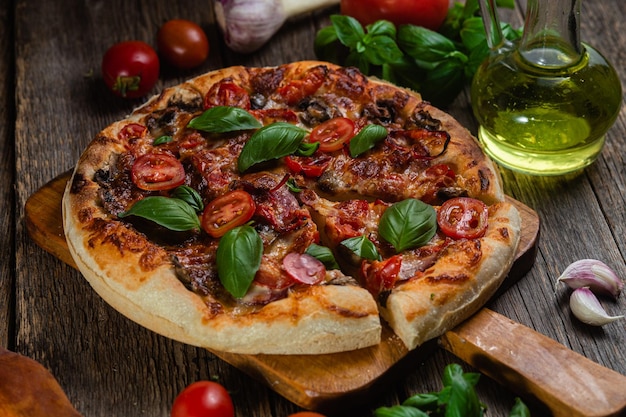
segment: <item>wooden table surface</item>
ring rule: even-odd
[[[315,58],[312,46],[316,30],[328,24],[328,16],[339,9],[317,12],[286,24],[264,48],[250,55],[233,54],[224,45],[215,23],[210,1],[40,0],[4,0],[0,5],[0,254],[0,345],[39,361],[57,378],[73,405],[85,416],[121,417],[136,416],[167,416],[176,393],[193,381],[215,377],[231,391],[238,416],[285,416],[301,409],[248,375],[206,351],[174,342],[144,329],[121,316],[98,297],[79,273],[33,243],[24,225],[24,205],[29,197],[54,177],[72,168],[82,150],[100,129],[130,112],[140,101],[123,101],[112,96],[103,85],[99,70],[103,52],[114,42],[138,38],[154,45],[157,28],[169,18],[183,18],[199,22],[207,32],[212,47],[209,60],[200,68],[183,73],[165,69],[155,91],[206,71],[237,64],[264,66]],[[617,121],[608,134],[607,143],[598,161],[582,173],[560,177],[532,177],[502,170],[507,193],[537,211],[541,221],[541,236],[533,269],[488,307],[549,337],[605,367],[626,375],[626,319],[596,329],[579,323],[569,312],[566,291],[554,292],[554,281],[569,263],[582,258],[597,258],[609,264],[623,279],[626,275],[626,112],[623,108]],[[622,80],[626,80],[626,4],[623,0],[583,1],[581,39],[597,47],[615,65]],[[378,406],[397,404],[411,394],[440,389],[442,371],[447,364],[462,361],[442,349],[438,350],[378,392],[366,403],[346,405],[354,411],[342,415],[367,416]],[[516,396],[515,385],[503,386],[483,375],[477,389],[479,397],[488,407],[488,416],[507,416]],[[461,95],[448,110],[475,134],[476,130],[466,93]],[[626,298],[623,294],[617,302],[603,302],[611,314],[626,314]],[[518,5],[516,10],[504,14],[505,20],[521,25],[523,6]],[[545,415],[541,406],[532,406],[536,416]],[[477,370],[463,363],[465,370]]]

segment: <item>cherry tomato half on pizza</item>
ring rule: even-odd
[[[170,190],[183,184],[185,179],[185,173],[184,168],[178,159],[169,154],[163,153],[148,153],[137,158],[132,167],[131,172],[131,177],[134,184],[141,189],[149,191],[166,190]]]
[[[181,391],[174,401],[171,412],[171,417],[234,417],[234,408],[232,400],[229,393],[221,384],[211,381],[199,381],[191,384]]]
[[[202,215],[202,227],[204,231],[214,238],[219,238],[235,227],[243,225],[251,219],[256,209],[256,206],[250,194],[242,190],[233,190],[211,201],[205,208]]]
[[[146,43],[141,41],[125,41],[114,44],[106,51],[103,57],[101,67],[102,75],[105,83],[112,92],[117,95],[126,98],[137,98],[146,95],[155,85],[159,77],[160,65],[158,57],[154,49]]]
[[[352,139],[355,134],[355,125],[352,120],[344,117],[336,117],[320,124],[311,131],[308,141],[312,143],[318,142],[320,143],[319,150],[325,152],[331,152],[339,150]]]
[[[440,228],[445,235],[456,239],[464,238],[471,239],[482,237],[485,233],[487,228],[488,212],[487,206],[482,202],[476,199],[465,197],[459,197],[448,200],[442,204],[437,214],[437,222]]]

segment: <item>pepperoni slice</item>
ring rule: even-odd
[[[310,255],[292,252],[287,254],[283,260],[283,267],[288,275],[293,279],[299,283],[310,285],[315,285],[320,283],[324,280],[326,271],[325,267],[322,262]]]

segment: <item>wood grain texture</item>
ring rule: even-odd
[[[167,416],[176,393],[194,380],[216,378],[232,392],[237,417],[284,417],[300,408],[210,352],[173,342],[138,327],[102,302],[73,268],[41,249],[27,234],[24,207],[28,198],[45,184],[74,166],[79,154],[100,129],[125,115],[143,101],[121,101],[107,92],[99,75],[100,60],[107,47],[120,40],[141,39],[153,44],[156,30],[163,20],[178,17],[196,21],[207,31],[211,45],[210,58],[202,67],[182,73],[165,67],[155,91],[206,71],[230,65],[274,65],[290,61],[315,58],[312,45],[316,30],[328,24],[330,11],[320,12],[289,23],[263,48],[250,56],[231,53],[223,44],[209,2],[192,0],[84,1],[11,0],[0,3],[0,90],[0,142],[1,158],[0,175],[0,343],[43,364],[59,381],[74,406],[87,417]],[[506,193],[538,212],[542,227],[535,264],[530,272],[489,304],[489,308],[560,343],[604,367],[626,375],[626,327],[623,320],[597,329],[581,324],[568,312],[568,291],[562,287],[555,292],[553,282],[570,262],[590,256],[607,262],[622,278],[626,278],[626,115],[624,108],[607,136],[607,144],[598,162],[581,173],[563,178],[534,178],[503,170]],[[441,373],[447,364],[461,360],[443,349],[434,349],[428,359],[403,364],[405,375],[391,378],[375,388],[370,396],[345,402],[351,416],[371,416],[374,408],[397,404],[414,393],[441,389]],[[615,65],[621,79],[626,81],[626,31],[622,30],[626,16],[626,3],[621,0],[582,1],[581,38],[599,49]],[[484,375],[476,389],[490,416],[507,416],[517,392]],[[448,111],[475,134],[476,127],[466,91],[450,107]],[[524,0],[519,0],[514,11],[503,11],[502,16],[517,27],[523,22]],[[611,314],[626,314],[626,296],[615,301],[601,300]],[[550,416],[549,410],[533,403],[533,416]],[[466,370],[476,370],[470,365],[463,365]]]

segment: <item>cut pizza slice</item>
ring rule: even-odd
[[[333,202],[320,197],[310,190],[305,190],[300,197],[311,208],[322,235],[322,242],[332,249],[343,268],[348,271],[376,298],[381,315],[408,348],[412,349],[452,328],[478,310],[495,292],[510,270],[520,237],[520,218],[516,208],[505,201],[488,206],[478,200],[466,197],[449,199],[441,206],[431,206],[415,199],[408,199],[392,204],[380,200],[370,201],[359,199]]]

